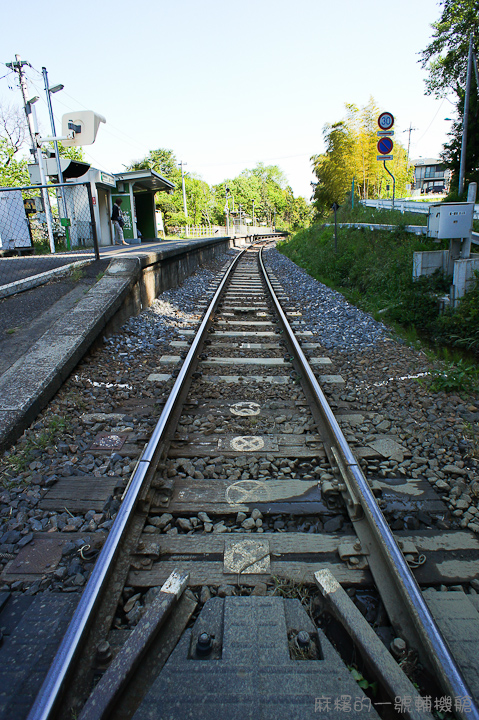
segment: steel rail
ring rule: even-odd
[[[240,259],[249,248],[245,248],[229,265],[210,303],[172,389],[164,408],[133,475],[129,487],[112,526],[70,623],[28,716],[28,720],[48,720],[52,718],[60,703],[67,681],[73,670],[74,664],[80,652],[111,573],[111,569],[127,531],[155,453],[164,436],[169,421],[194,361],[198,348],[204,337],[227,281]]]
[[[273,289],[263,262],[262,248],[259,253],[259,263],[279,317],[303,374],[319,406],[331,443],[336,449],[355,484],[355,489],[375,540],[391,571],[396,578],[396,584],[410,618],[416,630],[419,641],[426,649],[440,686],[454,699],[470,698],[470,710],[455,709],[454,714],[462,720],[479,720],[479,709],[466,682],[441,633],[422,595],[421,591],[381,511],[362,471],[348,444],[320,386],[292,330]]]

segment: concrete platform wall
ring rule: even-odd
[[[0,451],[4,450],[19,437],[48,403],[87,352],[106,335],[113,333],[132,315],[138,314],[142,309],[150,304],[159,293],[178,284],[194,271],[200,264],[218,257],[235,244],[231,238],[194,240],[176,244],[164,250],[132,256],[119,257],[112,260],[104,275],[74,307],[56,320],[40,338],[32,344],[28,351],[7,369],[0,377]]]
[[[150,306],[156,297],[164,291],[177,286],[187,277],[194,273],[199,266],[220,256],[228,249],[234,246],[234,240],[228,238],[193,240],[185,246],[147,255],[140,258],[134,281],[120,308],[109,321],[103,334],[107,336],[117,331],[127,320],[130,316],[139,314],[143,308]],[[118,261],[112,261],[109,269]]]

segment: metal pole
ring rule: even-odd
[[[42,67],[42,72],[44,80],[45,86],[45,90],[46,94],[52,132],[53,137],[56,137],[56,132],[54,119],[52,107],[50,91],[47,71],[45,67]],[[60,160],[58,143],[56,139],[53,140],[55,154],[57,165],[59,181],[62,185],[64,181],[61,166]]]
[[[471,33],[470,37],[467,70],[466,85],[464,105],[463,130],[461,148],[460,162],[459,179],[459,197],[464,191],[466,164],[466,149],[467,141],[468,119],[469,108],[470,90],[472,63],[473,41],[473,33]]]
[[[390,172],[386,165],[386,161],[385,160],[383,161],[384,167],[384,168],[391,177],[392,177],[393,181],[393,188],[392,205],[392,209],[394,209],[395,199],[395,179],[394,175]]]
[[[91,186],[90,182],[87,182],[86,185],[87,192],[91,217],[91,222],[93,239],[95,254],[95,259],[98,260],[100,259],[97,232],[94,210],[92,195]]]
[[[351,199],[351,206],[353,210],[354,208],[354,192],[355,180],[354,176],[352,180]]]
[[[52,107],[50,90],[47,71],[45,67],[42,67],[42,72],[44,80],[48,108],[49,112],[52,135],[54,137],[56,136],[56,132],[53,112]],[[58,142],[55,138],[53,141],[58,173],[59,183],[63,185],[64,181],[61,165]],[[60,188],[61,202],[61,210],[60,217],[67,217],[67,206],[63,187]]]
[[[474,68],[476,83],[476,90],[479,95],[479,81],[478,66],[476,53],[473,50],[472,56]]]
[[[335,246],[334,244],[335,253],[337,253],[338,246],[337,231],[337,204],[336,201],[333,205],[334,214],[335,230]]]
[[[25,61],[22,62],[20,55],[16,54],[14,63],[7,63],[7,66],[18,72],[19,78],[19,84],[23,99],[28,128],[32,144],[32,151],[33,157],[37,160],[39,168],[41,184],[46,186],[46,180],[43,165],[43,160],[40,147],[37,142],[38,132],[35,107],[27,101],[28,87],[26,78],[22,71],[23,65],[31,65]],[[55,247],[52,229],[51,214],[48,192],[44,187],[41,191],[43,199],[46,217],[47,228],[51,252],[55,254]]]

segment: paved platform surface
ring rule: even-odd
[[[6,447],[19,436],[58,389],[123,302],[139,275],[141,268],[188,250],[210,243],[213,238],[204,238],[196,240],[161,241],[125,246],[111,246],[100,249],[100,261],[95,261],[92,253],[88,256],[83,252],[62,254],[54,257],[36,258],[0,258],[0,450]],[[1,286],[1,268],[4,263],[14,263],[16,281]],[[45,262],[41,273],[36,272],[40,266],[32,263],[38,259]],[[63,277],[57,276],[62,267],[67,269]],[[79,262],[72,274],[68,267]]]
[[[0,257],[0,297],[11,295],[30,287],[34,287],[61,276],[62,271],[69,272],[70,265],[77,266],[94,261],[95,257],[93,251],[81,250],[49,255],[14,257]],[[186,239],[181,239],[170,241],[146,241],[140,244],[131,244],[124,246],[106,246],[99,249],[100,259],[110,259],[125,257],[135,257],[146,258],[148,254],[174,250],[208,239],[203,238],[198,240]]]
[[[70,621],[79,598],[79,594],[44,594],[33,597],[23,594],[12,593],[9,597],[0,599],[6,601],[0,616],[0,624],[3,634],[3,642],[0,648],[0,720],[24,720],[27,716]],[[9,596],[9,592],[1,595]]]

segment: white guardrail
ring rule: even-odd
[[[411,212],[421,214],[429,214],[429,207],[435,202],[421,202],[403,199],[395,199],[393,208],[398,210],[402,213],[407,212]],[[373,200],[361,200],[360,203],[368,207],[373,207],[385,209],[392,209],[392,200],[383,199]],[[475,204],[474,219],[479,219],[479,204]]]
[[[429,214],[429,207],[435,202],[420,202],[402,199],[396,199],[394,202],[394,209],[398,209],[401,213],[410,212],[420,214]],[[392,200],[383,199],[371,200],[361,200],[358,202],[367,207],[374,207],[380,209],[392,209]],[[471,240],[473,244],[479,244],[479,233],[473,232]],[[479,204],[475,204],[473,218],[477,220],[479,217]]]

